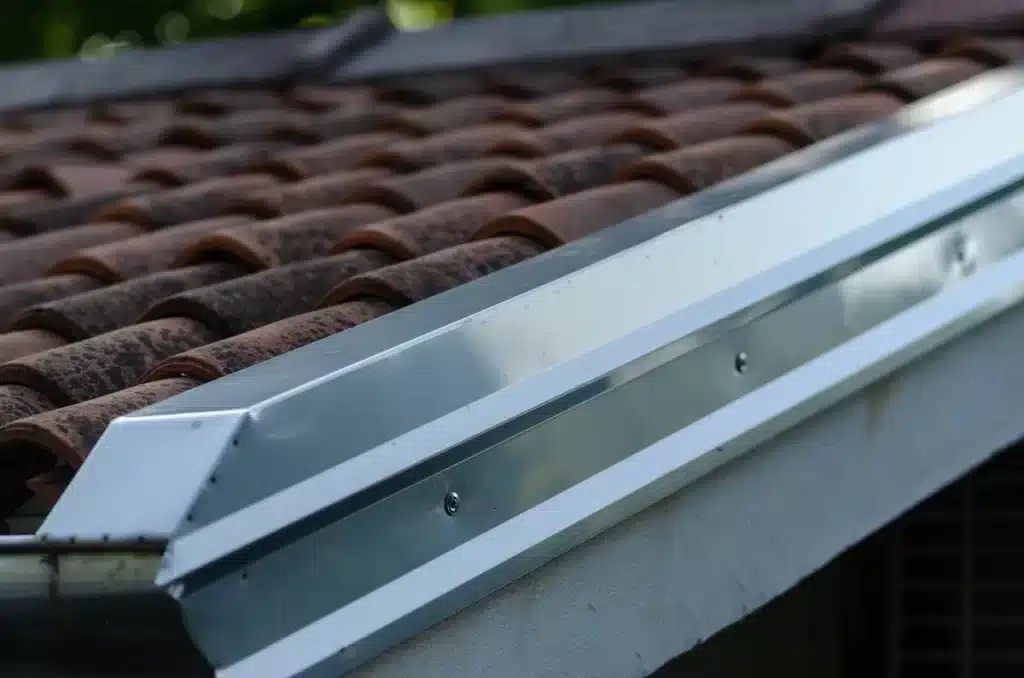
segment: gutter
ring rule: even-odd
[[[164,544],[134,540],[129,542],[53,540],[28,535],[0,538],[0,635],[5,639],[0,671],[10,662],[44,662],[50,668],[64,664],[80,669],[86,663],[97,669],[123,670],[134,665],[145,673],[156,666],[203,673],[205,665],[185,631],[178,606],[153,584],[161,564]],[[20,665],[11,671],[20,673]]]

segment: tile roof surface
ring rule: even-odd
[[[1024,56],[1024,34],[990,36],[967,29],[941,37],[927,31],[929,18],[904,11],[891,18],[891,31],[859,43],[831,44],[809,55],[592,69],[443,75],[371,86],[301,87],[285,91],[196,91],[168,100],[103,104],[81,109],[7,116],[0,123],[0,516],[9,516],[33,496],[52,505],[112,419],[519,262],[702,189],[855,126],[888,116],[903,105]]]

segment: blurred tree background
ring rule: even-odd
[[[0,11],[0,61],[12,61],[75,57],[101,59],[133,46],[171,44],[207,38],[268,31],[336,22],[361,5],[370,4],[365,0],[91,0],[3,0]],[[468,16],[580,3],[587,0],[388,0],[386,4],[393,21],[404,30],[418,30],[442,23],[456,16]]]

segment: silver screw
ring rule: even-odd
[[[734,362],[734,367],[737,372],[742,374],[747,370],[748,364],[748,356],[746,352],[741,352],[736,355]]]
[[[969,274],[973,271],[974,265],[971,254],[971,243],[964,234],[958,234],[955,238],[953,245],[953,260],[954,264],[962,274]]]
[[[447,515],[453,516],[458,512],[460,505],[460,496],[455,492],[449,492],[444,499],[444,509]]]

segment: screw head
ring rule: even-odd
[[[461,501],[459,495],[455,492],[449,492],[444,499],[443,505],[446,514],[453,517],[459,510]]]
[[[746,352],[740,352],[735,356],[734,363],[734,367],[737,372],[742,374],[747,370],[749,362],[748,356]]]
[[[974,258],[972,255],[972,245],[965,235],[959,233],[953,242],[952,253],[953,264],[961,274],[970,274],[974,268]]]

